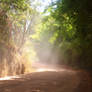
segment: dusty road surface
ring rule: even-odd
[[[89,75],[83,72],[77,72],[70,70],[64,70],[62,71],[51,71],[39,72],[27,74],[26,75],[22,75],[18,76],[21,78],[17,78],[10,80],[0,80],[0,92],[92,92],[91,88],[92,90],[91,81]]]

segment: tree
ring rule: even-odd
[[[20,65],[19,60],[16,56],[16,52],[17,52],[15,44],[13,44],[12,37],[12,35],[14,35],[12,30],[13,26],[13,22],[15,22],[10,19],[12,17],[14,17],[14,15],[23,14],[26,10],[30,10],[30,2],[27,0],[20,0],[22,1],[18,0],[0,0],[0,60],[1,58],[0,63],[0,71],[2,76],[7,75],[11,75],[19,73],[21,73],[21,63]],[[16,66],[13,65],[16,64]],[[15,59],[16,57],[16,61]]]

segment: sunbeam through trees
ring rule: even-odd
[[[0,0],[0,92],[92,92],[92,37],[92,0]]]

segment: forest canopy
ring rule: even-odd
[[[47,13],[48,15],[43,17],[42,22],[39,26],[41,26],[36,30],[38,30],[37,33],[39,34],[40,42],[42,43],[41,46],[42,48],[48,46],[46,45],[47,43],[50,44],[50,47],[54,47],[52,49],[52,52],[57,53],[58,51],[58,62],[61,64],[63,64],[79,68],[87,69],[91,69],[92,65],[92,58],[91,60],[92,54],[92,46],[91,48],[92,42],[92,25],[91,27],[92,21],[92,5],[91,0],[80,0],[82,1],[76,0],[56,0],[51,3],[47,9],[45,9],[44,13]],[[45,38],[45,42],[46,44],[44,44],[44,40]],[[49,62],[51,61],[46,60]],[[43,53],[45,53],[44,51]]]
[[[55,64],[71,66],[71,67],[85,69],[91,70],[92,68],[92,58],[91,60],[92,54],[92,46],[91,48],[92,42],[92,1],[90,0],[51,0],[50,4],[47,5],[50,5],[45,7],[44,12],[41,6],[42,5],[38,0],[36,4],[35,2],[34,4],[35,0],[0,0],[0,72],[2,76],[7,75],[14,75],[23,73],[28,72],[30,71],[31,63],[31,61],[39,61],[44,63]]]

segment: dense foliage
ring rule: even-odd
[[[64,0],[58,0],[56,3],[57,7],[54,11],[53,13],[54,17],[57,21],[59,21],[61,29],[61,31],[65,31],[65,33],[66,37],[65,35],[63,38],[65,37],[65,42],[69,42],[71,45],[69,49],[70,49],[69,54],[70,59],[70,63],[73,64],[73,63],[78,66],[82,68],[86,68],[90,69],[92,67],[92,63],[91,59],[92,55],[92,46],[91,48],[92,42],[92,25],[91,27],[92,19],[91,21],[92,13],[92,5],[90,0],[80,0],[82,1],[74,0],[75,1],[69,0],[70,1]],[[77,57],[78,58],[74,58],[74,54],[76,54],[77,52]],[[63,23],[63,26],[60,24]],[[64,29],[61,28],[63,27]],[[61,35],[63,35],[62,33]],[[70,55],[71,54],[73,55]],[[76,60],[77,59],[77,62]]]
[[[39,37],[41,44],[42,42],[41,47],[42,49],[44,46],[48,48],[48,46],[47,47],[46,43],[50,44],[49,46],[51,46],[53,45],[52,51],[50,51],[54,53],[58,53],[58,62],[61,64],[65,64],[70,65],[76,67],[88,69],[91,69],[92,67],[92,58],[91,60],[92,54],[92,46],[91,48],[92,42],[92,9],[92,5],[91,0],[80,0],[82,1],[76,0],[57,0],[51,4],[48,8],[49,9],[46,9],[45,13],[51,13],[47,16],[44,16],[42,23],[41,23],[39,28],[37,32],[38,35],[39,33]],[[44,42],[45,44],[43,44]]]

